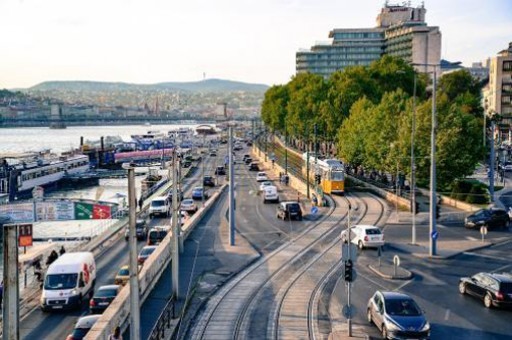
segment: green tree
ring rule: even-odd
[[[261,116],[264,123],[274,130],[280,131],[284,131],[285,122],[287,113],[286,109],[289,98],[288,89],[287,85],[277,85],[273,86],[266,91],[262,105],[261,112]]]

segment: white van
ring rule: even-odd
[[[54,262],[49,267],[45,275],[43,289],[40,301],[42,311],[66,309],[76,307],[81,307],[83,299],[86,298],[93,292],[96,279],[96,266],[93,254],[89,252],[64,253]]]
[[[265,186],[263,190],[263,203],[272,202],[280,203],[279,202],[279,197],[277,191],[277,187],[273,186]]]
[[[171,208],[170,202],[166,196],[160,196],[162,197],[157,197],[153,199],[152,200],[149,209],[149,217],[152,218],[156,215],[161,215],[167,218],[170,214]]]

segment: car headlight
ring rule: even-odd
[[[75,296],[73,295],[78,295],[78,291],[76,289],[72,289],[70,293],[70,295]]]
[[[423,332],[428,331],[430,330],[430,326],[429,322],[425,322],[424,326],[422,327],[420,331]]]
[[[398,331],[402,330],[392,319],[388,318],[386,320],[386,328],[390,331]]]

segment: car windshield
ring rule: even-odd
[[[91,328],[75,328],[71,334],[72,338],[75,339],[80,339],[84,338],[86,334],[87,334],[90,329]]]
[[[388,299],[385,303],[385,307],[387,314],[391,315],[404,316],[417,316],[421,315],[421,311],[415,302],[411,299]]]
[[[97,291],[94,295],[94,297],[112,297],[117,295],[117,289],[115,288],[110,288],[108,289],[101,289]]]
[[[140,255],[144,256],[148,256],[154,252],[155,248],[143,248],[140,253]]]
[[[165,202],[162,200],[156,200],[151,202],[151,206],[156,207],[160,207],[165,205]]]
[[[299,205],[295,203],[293,204],[289,204],[288,206],[288,210],[294,212],[299,211],[300,209]]]
[[[193,204],[193,200],[189,199],[184,200],[182,201],[182,205],[191,205]]]
[[[127,268],[123,268],[119,270],[118,275],[121,276],[128,276],[129,274],[129,269]]]
[[[167,233],[164,231],[153,231],[151,232],[149,237],[151,241],[159,240],[163,239],[166,235]]]
[[[47,275],[45,280],[44,287],[45,290],[49,290],[70,289],[75,288],[77,285],[78,277],[78,273],[71,273],[67,274],[53,274]]]
[[[366,234],[369,235],[380,235],[381,233],[380,229],[376,228],[372,228],[370,229],[366,229]]]

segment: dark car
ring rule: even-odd
[[[510,220],[509,216],[506,210],[502,209],[494,208],[489,209],[482,209],[470,215],[465,218],[465,228],[479,228],[485,226],[488,228],[495,228],[499,227],[504,228],[508,227]]]
[[[192,162],[191,164],[191,161],[185,160],[187,161],[182,162],[182,166],[183,168],[187,168],[191,166]]]
[[[136,222],[136,236],[137,240],[142,240],[146,239],[148,230],[147,223],[145,219],[137,219]],[[129,227],[127,227],[125,231],[125,240],[129,240]]]
[[[421,309],[413,299],[406,294],[395,292],[385,292],[377,291],[370,299],[367,306],[367,319],[369,323],[373,323],[380,329],[383,339],[429,339],[430,335],[430,324],[426,319]]]
[[[137,261],[139,265],[143,265],[149,256],[156,250],[157,246],[144,246],[141,250],[138,256]]]
[[[102,315],[91,315],[87,316],[84,316],[79,318],[72,332],[72,333],[67,336],[66,340],[79,340],[83,339],[96,322],[101,316]]]
[[[168,229],[164,227],[157,227],[159,226],[151,228],[151,229],[148,234],[147,241],[147,245],[157,245],[161,243],[167,234],[168,233]]]
[[[302,211],[299,203],[295,202],[283,202],[278,205],[277,210],[277,218],[280,218],[284,220],[289,219],[293,219],[302,220]]]
[[[226,175],[225,167],[223,166],[217,166],[215,171],[215,175]]]
[[[121,290],[121,286],[117,285],[107,285],[99,287],[99,288],[91,299],[89,304],[91,313],[102,313],[110,304],[115,298]]]
[[[250,163],[248,170],[251,171],[259,171],[260,169],[258,163],[254,162]]]
[[[215,185],[214,178],[211,176],[204,176],[203,181],[203,185],[205,186],[214,187]]]
[[[252,157],[248,154],[244,154],[243,159],[244,163],[248,158],[250,158]]]
[[[249,156],[250,157],[245,157],[244,155],[244,163],[248,165],[250,165],[253,161],[251,157]]]
[[[481,272],[470,277],[464,277],[459,280],[459,292],[462,294],[468,294],[483,300],[484,306],[488,308],[495,307],[512,307],[512,276],[508,274],[501,274]]]

